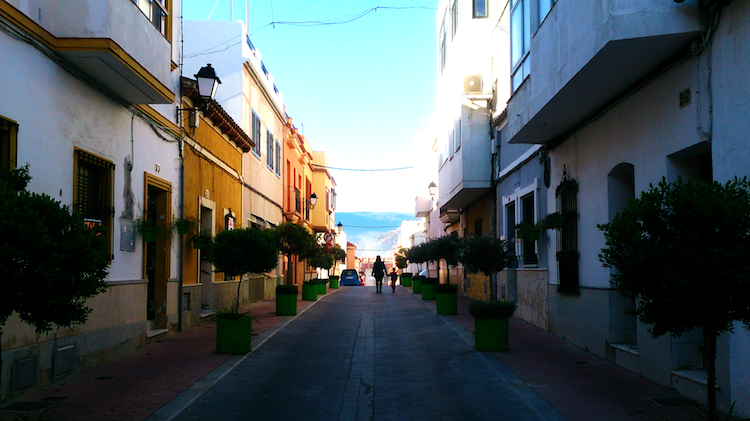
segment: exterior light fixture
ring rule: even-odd
[[[434,197],[437,191],[437,185],[433,182],[435,181],[430,181],[432,182],[428,185],[428,189],[431,196]]]
[[[340,221],[337,225],[337,229],[339,234],[341,233],[343,226],[343,225]]]
[[[318,199],[317,195],[314,193],[312,193],[309,199],[309,202],[312,208],[314,209]]]
[[[215,71],[210,63],[200,69],[197,74],[194,75],[197,81],[199,95],[204,101],[213,100],[215,97],[216,92],[221,81],[216,75]]]

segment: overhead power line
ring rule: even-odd
[[[373,169],[351,168],[347,168],[333,167],[324,165],[316,164],[311,165],[316,168],[336,170],[347,171],[373,172],[397,171],[402,170],[414,169],[419,168],[415,166],[405,167],[392,168],[378,169]]]

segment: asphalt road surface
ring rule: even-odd
[[[177,415],[175,420],[264,420],[283,421],[306,420],[385,420],[515,420],[565,420],[524,383],[519,380],[491,353],[478,352],[473,349],[473,337],[446,316],[436,316],[434,309],[409,290],[398,287],[396,294],[386,287],[383,294],[375,294],[375,287],[346,287],[322,297],[311,307],[276,332]]]

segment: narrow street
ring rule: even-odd
[[[478,352],[473,349],[472,336],[449,318],[436,317],[433,311],[409,290],[399,287],[394,295],[389,287],[381,294],[375,294],[372,287],[347,287],[325,297],[279,330],[231,371],[196,399],[174,419],[181,420],[499,420],[565,420],[529,387],[515,387],[522,383],[491,354]]]

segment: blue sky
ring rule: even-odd
[[[347,2],[327,0],[251,0],[250,4],[249,29],[252,42],[261,52],[263,61],[274,77],[275,84],[284,95],[287,112],[298,128],[303,129],[313,149],[326,151],[329,167],[364,170],[417,167],[410,170],[388,171],[355,171],[331,170],[337,184],[338,211],[414,212],[414,199],[429,182],[424,158],[429,140],[424,136],[433,111],[436,73],[435,20],[437,1],[419,0],[382,0]],[[230,0],[183,0],[184,20],[214,20],[229,20]],[[374,8],[372,12],[349,23],[336,25],[294,26],[279,23],[267,26],[272,22],[332,21],[355,16]],[[234,0],[232,19],[246,21],[246,0]]]

